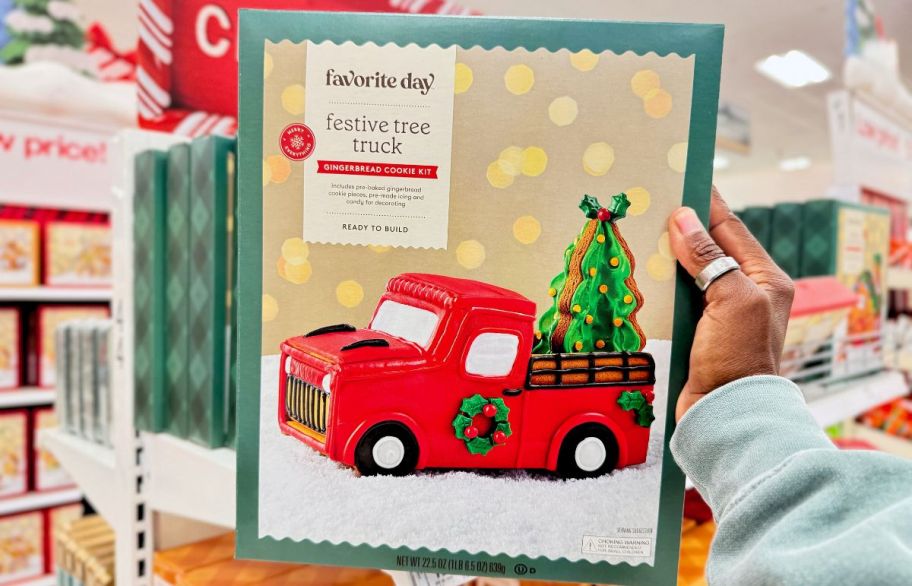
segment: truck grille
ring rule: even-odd
[[[285,410],[287,418],[321,435],[326,435],[326,423],[329,405],[329,393],[288,373],[286,377]]]

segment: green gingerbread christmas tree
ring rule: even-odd
[[[636,314],[644,301],[633,278],[635,260],[617,225],[617,221],[625,217],[630,202],[624,192],[613,196],[610,206],[602,207],[596,198],[588,195],[584,196],[579,206],[587,219],[575,241],[567,247],[564,253],[564,270],[552,280],[549,291],[554,303],[540,318],[536,344],[534,350],[536,354],[605,351],[614,352],[641,351],[645,344],[645,335],[636,320]]]

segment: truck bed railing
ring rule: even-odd
[[[531,389],[538,388],[557,388],[571,386],[620,386],[633,384],[642,385],[650,385],[655,383],[655,362],[650,354],[642,352],[593,352],[591,353],[565,353],[533,355],[530,359],[526,386]]]

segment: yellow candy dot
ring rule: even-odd
[[[287,281],[294,284],[302,284],[310,279],[312,272],[312,267],[309,261],[305,261],[299,264],[292,264],[281,257],[277,262],[277,270],[279,275]]]
[[[645,213],[649,208],[651,201],[651,196],[648,190],[642,187],[633,187],[625,191],[625,192],[631,204],[627,211],[628,215],[635,216]]]
[[[615,158],[613,147],[605,142],[597,142],[589,145],[585,150],[582,158],[583,168],[589,175],[596,176],[603,176],[610,170],[613,165]]]
[[[511,175],[503,172],[499,162],[495,161],[490,164],[487,168],[486,177],[491,186],[500,189],[505,189],[514,183],[514,177]]]
[[[287,239],[282,244],[281,249],[282,257],[290,264],[301,264],[308,260],[309,252],[309,245],[300,238],[295,237]]]
[[[268,52],[264,52],[264,79],[269,77],[274,67],[274,63],[272,55]]]
[[[674,144],[670,147],[667,153],[667,161],[670,168],[679,173],[683,173],[686,168],[688,146],[686,142],[682,142]]]
[[[576,304],[572,306],[572,311],[575,313],[580,313],[581,311],[581,306],[578,304]]]
[[[531,89],[534,84],[534,73],[532,69],[522,63],[508,68],[504,76],[504,80],[507,90],[514,95],[521,95],[526,93]]]
[[[660,76],[654,71],[649,69],[645,69],[637,72],[631,79],[631,88],[634,94],[643,99],[651,91],[659,88],[661,84]]]
[[[583,343],[580,341],[576,341],[574,344],[574,349],[577,351],[581,351],[583,347]]]
[[[612,257],[609,262],[612,267],[616,267],[619,266],[619,258],[617,257]]]
[[[378,254],[383,254],[388,252],[393,248],[388,245],[368,245],[369,249]]]
[[[595,67],[600,57],[591,51],[592,50],[585,49],[584,50],[571,54],[570,59],[571,65],[579,71],[590,71]]]
[[[657,88],[649,91],[643,98],[643,105],[645,113],[651,118],[658,119],[665,117],[671,112],[673,103],[672,96],[665,90],[661,88]]]
[[[658,248],[659,254],[668,259],[673,260],[674,256],[670,247],[669,232],[663,232],[658,241]]]
[[[523,175],[534,177],[539,175],[544,172],[547,166],[548,160],[547,154],[542,148],[533,146],[525,148],[522,152],[522,157],[521,170]]]
[[[501,151],[497,162],[502,172],[513,177],[520,175],[522,172],[522,157],[523,149],[517,146],[510,146]]]
[[[598,234],[596,238],[597,242],[600,243],[604,243],[605,241],[605,236],[602,234]]]
[[[460,94],[469,90],[473,83],[474,77],[472,69],[464,63],[458,62],[455,67],[454,90],[455,94]]]
[[[299,84],[293,84],[288,86],[282,91],[281,98],[281,102],[284,109],[290,114],[295,115],[299,115],[304,112],[305,96],[305,87]]]
[[[592,315],[587,315],[585,318],[585,322],[586,324],[590,324],[593,323],[594,319]]]
[[[668,258],[657,253],[650,256],[646,264],[647,272],[651,278],[657,281],[665,281],[671,279],[674,274],[674,262]]]
[[[278,313],[278,304],[276,300],[272,295],[264,294],[262,297],[262,322],[268,322],[274,320]]]
[[[603,284],[599,286],[599,292],[603,294],[607,293],[608,289],[608,286],[604,284]]]
[[[557,126],[566,126],[572,124],[578,116],[578,106],[576,101],[572,98],[568,96],[562,96],[553,100],[549,106],[548,111],[550,120]]]
[[[557,291],[555,288],[551,287],[548,291],[548,295],[551,297],[555,297],[557,293]]]
[[[542,333],[539,331],[535,331],[534,335],[537,340],[541,340],[542,338]]]
[[[620,318],[614,318],[613,323],[615,327],[619,327],[623,324],[623,320]]]
[[[604,348],[606,345],[605,341],[600,339],[596,341],[596,347],[600,349]]]
[[[522,216],[515,221],[513,225],[513,234],[517,241],[523,244],[532,244],[538,239],[541,233],[541,226],[539,222],[534,216]]]
[[[623,299],[624,303],[628,304],[632,303],[633,299],[633,297],[632,296],[628,294],[629,295],[625,295]]]
[[[469,269],[474,269],[478,267],[484,262],[486,255],[484,246],[476,240],[467,240],[462,242],[457,246],[456,253],[457,262],[463,267]]]
[[[282,155],[276,154],[267,157],[266,161],[270,171],[270,181],[277,184],[283,183],[287,180],[291,173],[291,166],[289,160]]]
[[[349,308],[353,308],[360,304],[364,297],[364,292],[362,286],[357,282],[353,280],[346,280],[339,283],[336,288],[336,296],[339,303],[345,307]]]
[[[593,267],[594,268],[590,268],[588,272],[591,277],[595,277],[597,273],[597,269]]]

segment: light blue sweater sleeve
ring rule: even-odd
[[[835,448],[811,416],[796,385],[786,379],[772,376],[756,376],[735,381],[718,389],[696,403],[680,421],[671,441],[671,453],[712,509],[718,525],[706,572],[710,586],[739,585],[823,585],[827,584],[912,585],[912,462],[882,453],[866,451],[842,451]]]

